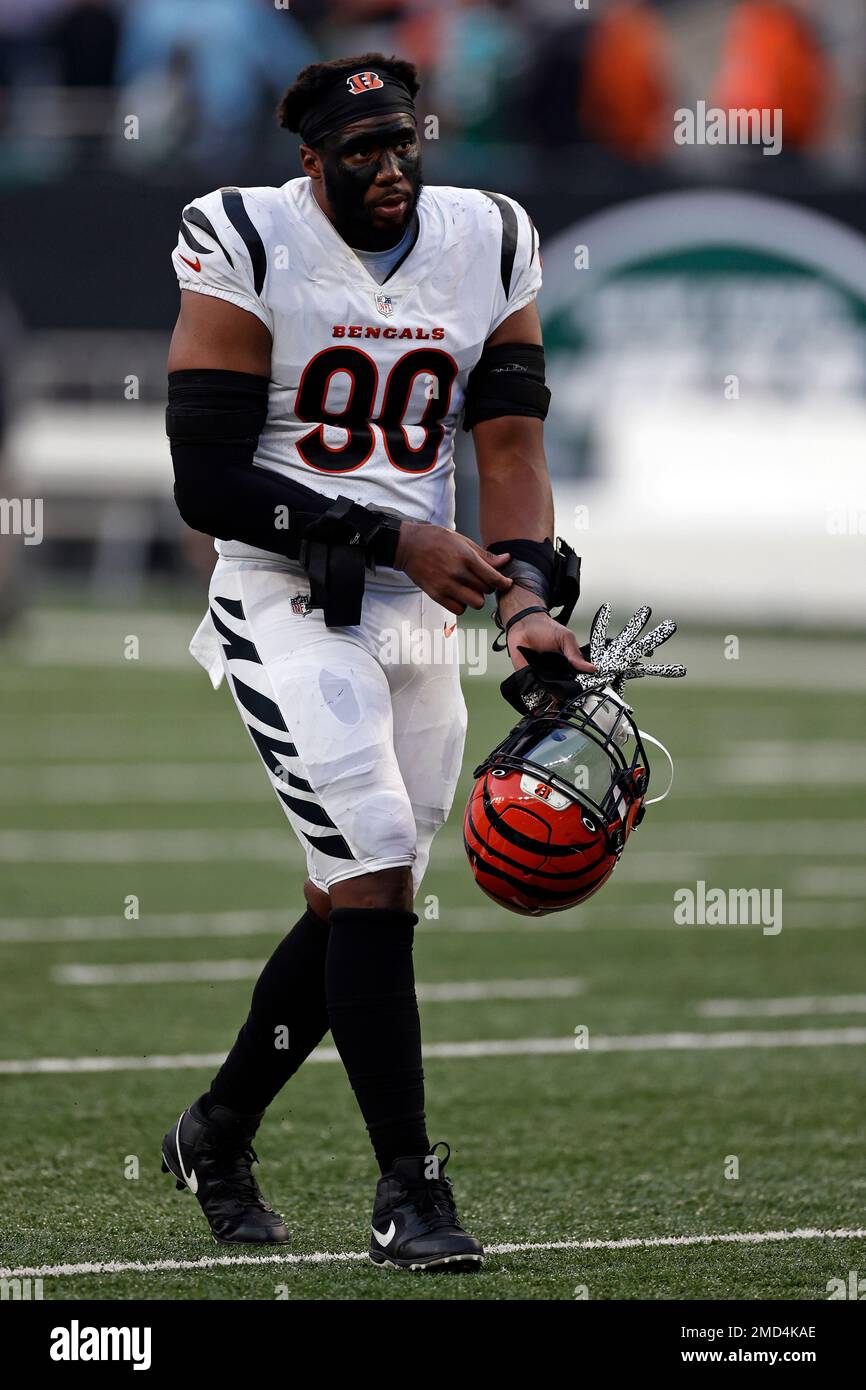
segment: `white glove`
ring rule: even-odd
[[[599,609],[592,622],[588,647],[589,660],[598,668],[597,674],[576,673],[576,682],[585,693],[596,692],[609,685],[621,696],[625,681],[652,676],[664,678],[683,678],[687,670],[683,664],[658,663],[643,663],[643,658],[651,655],[678,630],[676,623],[670,619],[665,619],[643,637],[639,636],[651,616],[651,608],[646,605],[640,607],[616,637],[610,638],[606,632],[612,609],[606,602]]]

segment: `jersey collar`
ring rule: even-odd
[[[297,181],[301,185],[297,193],[298,209],[307,224],[327,249],[328,255],[324,259],[325,272],[335,263],[339,263],[356,284],[359,280],[378,294],[387,286],[393,291],[406,295],[424,275],[424,252],[428,238],[428,219],[425,215],[425,191],[422,190],[415,216],[416,226],[415,234],[402,258],[394,267],[384,282],[377,281],[323,212],[312,192],[308,177]],[[321,278],[322,265],[313,268],[313,278]]]

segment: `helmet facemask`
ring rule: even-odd
[[[601,692],[583,695],[566,704],[524,718],[474,772],[476,778],[488,772],[495,777],[518,771],[521,775],[521,791],[557,810],[573,804],[581,807],[583,824],[588,831],[602,831],[609,851],[619,858],[631,829],[643,818],[643,801],[649,784],[650,764],[630,707],[608,687]]]

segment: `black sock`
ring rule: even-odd
[[[414,913],[394,910],[341,908],[331,911],[326,970],[326,994],[331,1032],[360,1107],[382,1172],[389,1171],[396,1157],[426,1153],[430,1148],[425,1125],[420,1023],[415,993],[412,955],[413,929],[418,919]]]
[[[211,1086],[204,1105],[222,1104],[247,1115],[262,1112],[320,1042],[329,1028],[325,991],[325,969],[329,932],[329,925],[309,909],[278,946],[260,974],[253,993],[250,1012],[232,1048]]]

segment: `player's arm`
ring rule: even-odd
[[[182,289],[180,310],[170,344],[167,371],[212,369],[243,372],[266,378],[270,375],[272,342],[270,332],[263,322],[253,314],[224,300],[204,294]]]
[[[277,509],[291,503],[282,477],[254,467],[253,458],[258,436],[266,420],[272,344],[270,330],[254,313],[209,293],[182,289],[180,311],[171,342],[168,361],[169,382],[167,420],[175,478],[174,496],[181,515],[190,527],[211,536],[237,540],[267,550],[279,550],[281,534],[276,525]]]
[[[543,443],[543,419],[549,394],[544,386],[542,331],[534,300],[507,317],[488,338],[474,387],[478,397],[471,408],[479,418],[471,425],[480,482],[480,522],[483,545],[490,547],[518,537],[522,545],[514,544],[515,558],[540,565],[544,576],[545,555],[533,553],[533,543],[552,551],[554,516],[552,493]],[[516,670],[527,664],[518,649],[521,645],[539,651],[561,651],[577,670],[591,672],[596,668],[582,657],[575,634],[544,612],[535,612],[511,626],[506,637],[509,653]],[[497,600],[502,625],[527,608],[537,608],[542,602],[537,591],[520,586],[518,568],[513,586]]]

